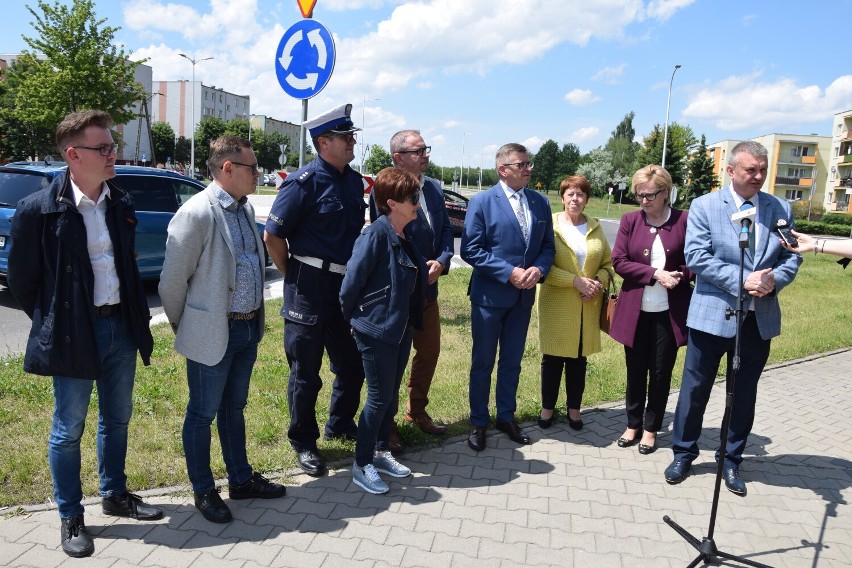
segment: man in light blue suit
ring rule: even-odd
[[[517,443],[529,444],[531,438],[521,431],[515,419],[516,393],[532,306],[535,300],[535,285],[546,276],[553,262],[555,250],[551,211],[548,200],[540,194],[525,187],[530,178],[532,167],[527,150],[522,144],[505,144],[496,154],[496,164],[500,182],[492,188],[474,196],[468,204],[461,246],[461,257],[473,267],[469,290],[473,344],[469,391],[472,431],[467,444],[476,451],[484,450],[489,414],[488,406],[492,373],[499,345],[500,351],[496,383],[497,427]]]
[[[779,218],[792,224],[791,208],[786,202],[760,190],[766,180],[768,163],[766,147],[748,140],[736,145],[730,153],[727,168],[732,183],[718,191],[695,199],[691,204],[686,235],[685,252],[687,266],[698,276],[687,319],[689,334],[683,378],[675,415],[672,440],[674,459],[665,472],[665,480],[672,485],[686,478],[699,451],[697,442],[701,433],[703,416],[722,356],[726,354],[729,371],[735,343],[736,317],[726,317],[726,309],[735,310],[741,283],[744,290],[743,309],[745,313],[741,333],[740,368],[736,375],[723,471],[726,487],[739,496],[746,495],[746,486],[738,473],[744,449],[753,424],[758,382],[769,355],[771,339],[781,333],[781,314],[777,294],[795,278],[802,256],[783,249],[772,227]],[[731,221],[734,214],[751,206],[757,209],[752,228],[754,245],[745,250],[744,284],[740,282],[739,271],[741,221]]]

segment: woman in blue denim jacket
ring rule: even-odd
[[[418,215],[420,191],[419,179],[402,170],[394,167],[382,170],[377,176],[374,188],[376,204],[382,214],[357,239],[341,288],[340,299],[343,315],[352,325],[352,332],[362,356],[367,386],[367,398],[359,420],[353,468],[353,483],[370,493],[381,494],[388,491],[388,487],[378,472],[399,478],[410,476],[412,470],[397,462],[387,447],[394,413],[392,409],[409,356],[412,342],[412,327],[422,329],[422,317],[428,271],[424,259],[404,230]]]

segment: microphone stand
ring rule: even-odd
[[[745,565],[760,568],[773,568],[767,565],[721,551],[717,547],[713,538],[722,481],[729,427],[734,399],[734,389],[737,373],[740,367],[740,351],[741,329],[745,316],[743,305],[746,294],[744,287],[744,277],[745,251],[748,247],[750,219],[742,219],[743,228],[739,238],[740,256],[739,265],[740,289],[734,312],[727,306],[725,315],[726,319],[736,317],[734,352],[731,364],[727,366],[725,407],[721,426],[719,455],[707,537],[699,540],[667,515],[662,518],[666,523],[700,553],[686,568],[692,568],[702,563],[717,563],[722,559],[738,562]]]

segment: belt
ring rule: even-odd
[[[292,254],[291,257],[303,263],[318,269],[324,270],[343,275],[345,274],[347,269],[346,265],[329,262],[316,257],[309,257]]]
[[[94,310],[96,317],[110,317],[121,313],[121,309],[120,304],[114,304],[110,305],[94,306]]]
[[[245,321],[250,320],[255,318],[259,310],[254,310],[246,313],[236,312],[230,312],[226,315],[228,319]]]

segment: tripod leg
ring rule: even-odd
[[[754,561],[749,560],[741,557],[720,551],[716,551],[716,556],[750,566],[758,568],[773,568],[771,566]]]
[[[683,527],[678,524],[667,515],[663,517],[664,522],[666,523],[674,530],[692,546],[697,550],[700,550],[701,546],[701,542],[695,537],[688,532]]]

